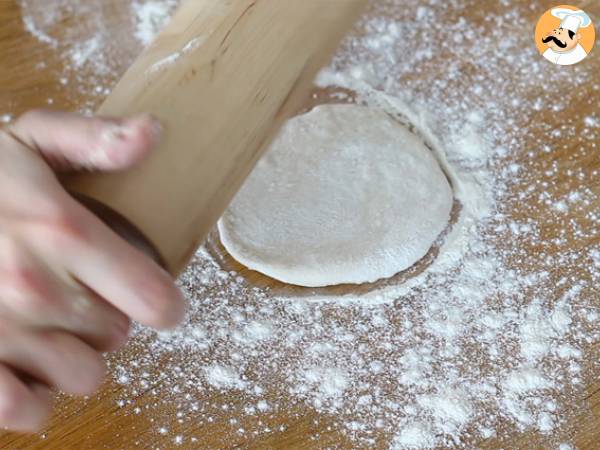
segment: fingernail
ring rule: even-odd
[[[113,152],[110,150],[119,142],[125,140],[125,136],[124,127],[118,124],[110,124],[105,127],[100,136],[100,141],[94,150],[89,154],[88,159],[89,164],[93,166],[102,168],[107,166],[112,166],[114,163],[113,158],[108,154]]]
[[[100,146],[88,155],[88,163],[91,167],[96,168],[104,168],[108,166],[112,166],[114,161],[108,156],[107,149],[102,146]]]
[[[128,137],[137,135],[141,129],[147,133],[153,142],[158,143],[162,137],[164,130],[161,121],[149,114],[143,114],[128,120],[124,132]]]
[[[131,135],[130,126],[126,124],[115,124],[108,124],[101,134],[100,142],[96,149],[90,154],[89,161],[93,166],[97,166],[101,168],[106,166],[110,167],[119,162],[119,151],[114,148],[118,148],[119,144],[127,140],[130,133]]]
[[[128,132],[128,126],[124,124],[109,124],[103,131],[101,137],[102,142],[109,145],[126,139]]]
[[[159,143],[163,134],[163,127],[160,121],[154,117],[148,114],[144,114],[127,119],[120,123],[113,123],[107,124],[106,128],[102,131],[99,144],[95,150],[89,156],[89,164],[95,167],[102,168],[110,168],[125,163],[130,153],[123,151],[122,144],[128,141],[133,142],[142,134],[146,134],[147,138],[151,139],[153,143]]]

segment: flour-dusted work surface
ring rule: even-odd
[[[456,203],[451,226],[417,266],[386,281],[367,286],[314,289],[292,288],[245,269],[226,255],[215,232],[180,279],[193,304],[189,319],[179,331],[165,335],[138,328],[130,346],[111,358],[109,379],[100,395],[84,401],[59,397],[57,413],[43,434],[34,436],[2,435],[0,448],[14,449],[333,448],[600,449],[600,238],[598,234],[600,218],[600,110],[600,57],[597,49],[581,64],[568,68],[551,65],[537,53],[532,32],[539,16],[554,4],[547,1],[504,1],[374,0],[369,12],[340,49],[331,67],[321,74],[312,104],[353,102],[381,108],[411,124],[416,134],[441,154],[452,177]],[[0,117],[4,122],[33,106],[93,110],[170,12],[175,2],[155,0],[56,0],[50,9],[47,0],[0,1]],[[590,1],[578,3],[598,24],[600,8]]]

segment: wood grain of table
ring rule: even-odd
[[[156,423],[150,415],[132,413],[132,406],[120,407],[118,403],[124,388],[116,383],[107,381],[98,396],[85,400],[60,397],[57,401],[57,411],[43,435],[28,436],[6,433],[0,435],[0,449],[28,450],[41,449],[59,450],[78,449],[132,449],[137,448],[158,449],[183,448],[278,449],[355,448],[355,445],[329,425],[335,419],[321,416],[309,407],[299,405],[292,410],[277,413],[270,425],[275,431],[279,425],[285,425],[285,429],[262,436],[228,434],[227,416],[219,417],[211,424],[195,425],[193,421],[187,421],[164,437],[156,433]],[[92,107],[101,101],[101,96],[85,98],[59,83],[58,78],[64,63],[61,59],[24,30],[20,10],[15,0],[0,0],[0,113],[6,111],[16,115],[30,108],[48,105],[48,99],[52,99],[52,107],[64,109],[78,109],[85,104]],[[595,379],[589,380],[584,395],[572,399],[573,404],[581,406],[579,412],[561,432],[565,442],[570,442],[583,450],[600,449],[600,372]],[[483,449],[543,449],[535,432],[515,434],[508,442],[494,439],[482,440],[476,446]],[[582,167],[587,171],[600,170],[600,156],[583,157],[567,148],[563,153],[552,155],[556,162],[567,164],[573,168]],[[595,98],[595,102],[579,103],[571,102],[563,113],[583,115],[599,112],[600,93],[589,87],[581,87],[583,96]],[[135,407],[142,408],[155,403],[153,389],[150,385],[147,390],[139,393],[135,400]],[[596,49],[594,57],[587,62],[587,70],[600,74],[600,49]],[[600,18],[600,3],[592,1],[574,2]],[[109,27],[116,27],[130,19],[123,13],[116,13],[110,19]],[[176,447],[172,437],[177,434],[199,437],[195,444],[188,440]],[[572,188],[572,180],[558,180],[556,185],[566,193]],[[233,405],[233,410],[242,408],[241,400],[232,395],[227,395],[227,401]],[[589,246],[598,244],[598,238],[575,243],[583,251]],[[549,125],[559,125],[559,117],[548,112],[544,117]],[[246,273],[248,279],[265,284],[275,284],[255,274]],[[550,237],[558,235],[557,225],[549,223],[544,232]],[[600,195],[600,180],[596,179],[591,185],[587,185],[596,195]],[[176,407],[165,404],[161,412],[165,415],[175,414]],[[600,306],[597,289],[588,293],[595,305]],[[221,401],[224,394],[215,393],[205,401]],[[124,351],[122,358],[137,350],[132,347]],[[530,143],[538,142],[541,136],[530,136]],[[493,7],[493,2],[481,2],[482,7]],[[554,6],[552,2],[542,1],[539,6]],[[594,367],[594,361],[585,361],[583,366]],[[596,202],[589,207],[598,211],[600,202]],[[105,0],[114,2],[117,7],[126,0]],[[526,0],[515,0],[515,3],[530,3]],[[539,158],[551,158],[547,155],[540,154]],[[600,343],[595,343],[595,349],[600,349]],[[382,441],[380,445],[383,449],[387,444]],[[245,271],[231,262],[239,271]],[[537,8],[531,15],[534,20]],[[115,11],[126,10],[116,7]]]

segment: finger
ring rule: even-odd
[[[28,386],[16,376],[14,372],[0,363],[0,426],[5,427],[18,432],[35,432],[39,431],[50,414],[51,408],[51,397],[48,388],[36,383]]]
[[[16,297],[9,299],[2,297],[2,304],[0,308],[0,317],[12,320],[21,325],[37,329],[54,329],[66,331],[78,337],[97,351],[110,352],[120,349],[128,340],[131,325],[128,317],[96,294],[83,287],[77,290],[73,289],[70,294],[40,297],[23,293]]]
[[[87,237],[71,239],[67,236],[62,236],[64,243],[55,243],[53,247],[62,249],[60,263],[81,282],[131,318],[146,325],[158,328],[169,328],[178,325],[184,317],[186,309],[185,299],[171,276],[157,264],[140,251],[122,239],[87,210],[75,203],[73,207],[77,209],[77,220],[86,231]],[[47,248],[48,253],[53,253],[53,248]]]
[[[58,169],[84,168],[102,170],[118,170],[130,167],[142,160],[158,142],[161,135],[161,124],[149,115],[141,115],[123,119],[115,119],[95,117],[86,117],[75,113],[55,112],[43,110],[36,110],[27,113],[18,119],[10,128],[12,134],[27,145],[41,152],[52,165]]]
[[[43,261],[47,261],[53,266],[59,267],[132,319],[155,328],[169,328],[178,325],[183,319],[186,309],[185,299],[170,275],[144,253],[131,245],[119,236],[82,205],[64,193],[64,197],[61,201],[63,218],[51,224],[34,224],[27,227],[28,236],[35,236],[35,251]]]
[[[104,352],[117,351],[128,341],[131,325],[129,317],[85,286],[80,285],[76,288],[68,289],[64,295],[67,305],[67,311],[65,315],[59,314],[55,316],[55,327],[60,328],[77,336],[96,350]]]
[[[101,355],[79,339],[67,333],[59,331],[42,331],[18,327],[11,324],[2,323],[0,334],[0,361],[9,366],[49,386],[73,395],[89,395],[99,388],[105,373],[106,365]]]
[[[49,387],[42,383],[35,381],[30,381],[26,384],[36,397],[42,402],[47,405],[51,405],[53,397],[52,392]]]
[[[69,284],[64,282],[30,254],[24,246],[11,251],[5,241],[0,240],[0,311],[0,316],[30,327],[51,329],[56,328],[71,332],[99,351],[111,351],[120,348],[127,340],[130,323],[128,317],[93,292],[71,280]]]

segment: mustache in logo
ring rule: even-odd
[[[547,37],[542,39],[542,42],[545,43],[552,41],[560,48],[566,48],[568,44],[564,43],[554,36],[549,36]]]

